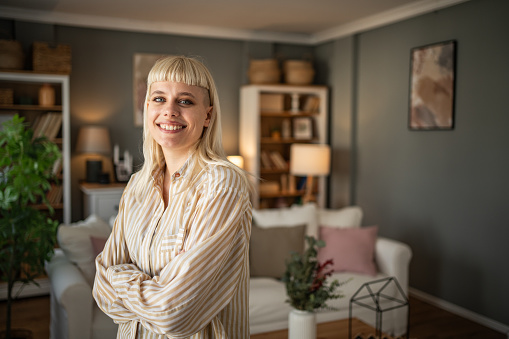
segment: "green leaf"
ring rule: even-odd
[[[17,114],[12,119],[3,123],[0,132],[0,265],[1,279],[8,282],[35,283],[34,279],[44,271],[44,261],[50,259],[53,253],[56,242],[56,230],[59,223],[47,217],[46,213],[33,208],[29,203],[47,202],[46,193],[54,179],[52,168],[55,161],[61,156],[58,146],[44,138],[39,138],[32,140],[33,132]],[[8,291],[10,299],[12,291]]]
[[[296,253],[292,253],[290,257],[286,262],[286,269],[282,279],[285,284],[288,298],[286,301],[291,304],[294,308],[301,310],[312,311],[322,308],[332,309],[326,305],[327,300],[343,297],[341,294],[336,293],[336,289],[341,285],[337,280],[329,281],[326,280],[327,275],[323,272],[325,264],[321,266],[317,259],[318,248],[325,246],[325,242],[321,240],[317,240],[313,237],[306,237],[307,247],[303,254]]]

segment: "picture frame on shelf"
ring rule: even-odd
[[[454,126],[455,69],[456,57],[456,40],[451,40],[414,48],[411,51],[410,88],[408,128],[411,130],[452,130]]]
[[[293,138],[299,140],[307,140],[312,139],[313,135],[312,123],[312,119],[308,117],[300,117],[298,118],[294,118],[293,121]]]

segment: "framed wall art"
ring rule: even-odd
[[[414,48],[411,51],[409,127],[410,130],[452,130],[454,127],[454,106],[455,84],[456,41],[452,40]]]
[[[143,126],[143,113],[145,98],[147,87],[147,76],[155,62],[166,55],[156,54],[135,53],[133,59],[133,98],[134,120],[134,125],[138,127]]]
[[[294,139],[305,140],[312,139],[313,135],[312,122],[311,118],[307,117],[300,117],[298,118],[294,118],[293,121],[293,137]]]

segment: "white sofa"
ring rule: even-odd
[[[51,282],[51,320],[50,331],[52,339],[76,339],[87,338],[102,339],[115,338],[117,326],[104,314],[96,306],[91,294],[93,271],[93,260],[98,249],[94,249],[90,236],[93,236],[96,246],[98,238],[106,236],[110,230],[109,224],[92,215],[84,221],[73,225],[62,225],[59,229],[58,238],[61,249],[57,250],[52,260],[45,266]],[[341,282],[349,281],[339,289],[345,297],[329,301],[328,305],[339,309],[335,311],[318,311],[317,322],[326,322],[349,317],[349,299],[362,284],[383,277],[395,277],[406,295],[408,288],[408,273],[411,251],[408,246],[400,242],[378,237],[374,249],[374,257],[376,264],[376,273],[372,275],[350,272],[336,272],[332,277]],[[325,225],[337,228],[360,228],[362,217],[362,210],[356,206],[338,210],[328,210],[318,209],[314,204],[274,210],[259,210],[253,212],[254,226],[264,230],[285,228],[292,229],[296,226],[305,224],[305,234],[319,236],[319,226]],[[255,334],[287,328],[290,305],[285,302],[286,296],[284,284],[275,278],[257,275],[251,277],[250,294],[250,318],[251,334]],[[407,308],[403,308],[383,313],[383,330],[398,336],[406,331],[407,317]],[[375,312],[363,307],[354,307],[353,315],[373,325],[375,324]],[[384,291],[391,294],[395,291]]]

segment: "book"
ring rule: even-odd
[[[311,113],[317,113],[319,110],[319,104],[320,102],[319,97],[315,96],[308,96],[304,104],[303,110],[306,112]]]
[[[263,169],[271,169],[274,167],[271,160],[269,155],[267,151],[262,151],[261,154],[261,164]]]
[[[56,160],[53,166],[52,173],[57,176],[59,176],[61,174],[62,170],[62,157],[60,157],[60,158]]]
[[[50,112],[43,115],[34,122],[34,126],[33,128],[34,132],[33,139],[40,137],[45,136],[50,140],[55,139],[59,132],[61,127],[62,121],[62,114],[55,112]]]
[[[274,151],[270,153],[270,155],[272,162],[275,166],[278,169],[282,169],[286,170],[288,167],[287,163],[283,157],[279,152],[275,151]]]
[[[54,140],[58,134],[61,128],[62,120],[62,114],[60,113],[49,113],[51,116],[47,129],[45,132],[46,137],[50,140]]]

